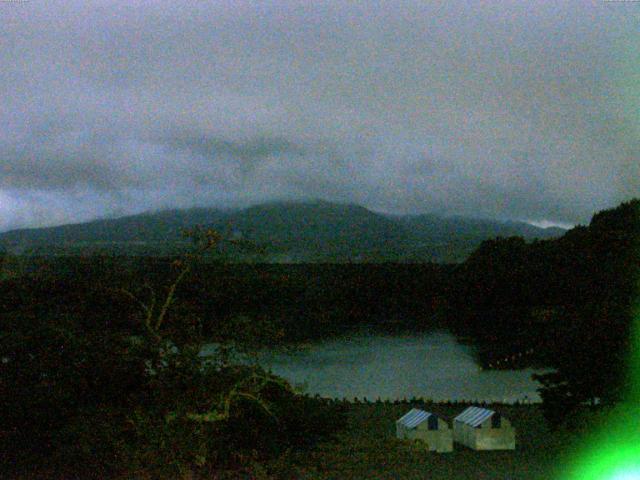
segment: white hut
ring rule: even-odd
[[[515,431],[510,422],[498,413],[488,409],[477,407],[469,407],[454,419],[453,430],[454,440],[474,450],[515,450]]]
[[[403,439],[418,440],[424,442],[429,451],[444,452],[451,452],[453,449],[453,439],[452,432],[447,422],[434,414],[418,409],[414,408],[396,421],[396,434],[398,438]]]

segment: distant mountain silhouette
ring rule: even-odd
[[[450,262],[464,260],[483,240],[500,236],[521,236],[526,239],[558,237],[566,231],[560,228],[539,228],[523,222],[507,222],[459,217],[442,217],[434,215],[396,216],[377,213],[360,206],[319,201],[303,202],[273,202],[238,210],[223,210],[204,208],[165,211],[45,228],[16,230],[0,234],[0,245],[9,250],[20,253],[76,253],[86,251],[107,251],[115,253],[155,255],[171,253],[179,250],[185,243],[181,235],[182,229],[200,225],[217,229],[234,237],[249,240],[264,249],[264,257],[252,259],[268,261],[419,261]]]

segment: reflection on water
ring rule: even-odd
[[[540,385],[530,378],[534,370],[528,369],[516,371],[484,371],[474,362],[471,347],[458,344],[452,335],[445,333],[432,333],[416,336],[397,336],[361,335],[313,344],[295,353],[273,352],[260,354],[261,363],[294,384],[305,384],[307,393],[339,398],[396,399],[419,397],[441,401],[450,400],[476,400],[513,402],[519,400],[540,401],[536,388]]]

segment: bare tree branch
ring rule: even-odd
[[[163,304],[155,324],[154,328],[156,332],[159,330],[163,322],[168,309],[173,301],[176,289],[179,284],[190,270],[191,269],[189,265],[182,268],[182,270],[176,279],[171,286]]]

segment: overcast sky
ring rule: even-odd
[[[640,195],[640,2],[575,1],[311,1],[119,1],[31,0],[0,2],[0,229],[57,224],[169,207],[245,205],[263,200],[313,198],[357,203],[375,210],[398,213],[430,212],[565,223],[588,223],[592,212]]]

